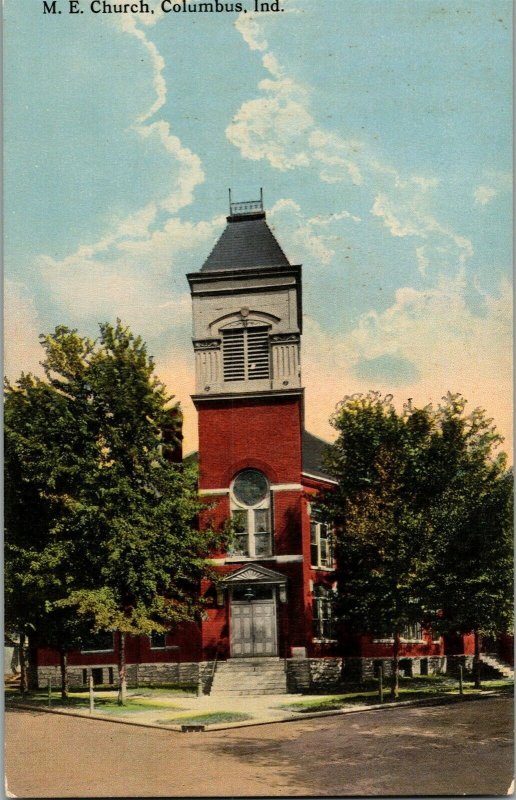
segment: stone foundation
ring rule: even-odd
[[[342,658],[328,658],[310,659],[294,658],[286,660],[287,681],[288,691],[294,693],[316,691],[332,691],[337,689],[341,683]]]
[[[392,659],[386,659],[329,657],[325,658],[292,658],[286,660],[287,686],[290,693],[329,692],[338,690],[345,683],[353,682],[360,683],[376,679],[381,665],[385,679],[392,675]],[[210,691],[214,668],[214,661],[204,662],[127,664],[127,684],[132,687],[172,684],[180,686],[197,686],[205,695]],[[69,666],[67,670],[70,688],[88,687],[90,671],[96,685],[118,685],[118,665],[92,665],[85,666]],[[442,656],[400,658],[400,675],[407,677],[429,674],[444,674],[447,670],[447,656]],[[50,676],[54,688],[60,686],[60,670],[58,666],[38,667],[38,687],[46,688]],[[465,672],[471,672],[473,656],[449,656],[448,661],[449,674],[458,675],[459,663],[464,667]]]
[[[455,677],[459,677],[459,666],[462,666],[463,670],[463,676],[467,675],[471,676],[473,670],[474,656],[470,655],[450,655],[448,658],[448,673]]]
[[[378,678],[379,668],[382,667],[384,677],[390,677],[392,673],[392,659],[352,658],[344,658],[343,677],[345,681],[364,682]],[[430,675],[445,674],[447,670],[447,656],[420,656],[416,657],[400,657],[400,675],[404,677],[412,677],[422,675]]]
[[[354,682],[361,683],[378,678],[379,667],[383,666],[383,674],[385,678],[392,676],[392,659],[352,658],[342,658],[334,658],[306,659],[296,658],[287,660],[287,679],[289,692],[297,693],[315,691],[320,692],[337,690],[345,683]],[[405,677],[411,677],[428,674],[432,675],[445,673],[447,665],[446,656],[429,656],[427,657],[408,657],[400,659],[400,674]]]
[[[130,687],[149,686],[167,683],[183,686],[199,686],[200,681],[203,693],[207,691],[212,678],[214,661],[195,663],[159,663],[127,664],[127,682]],[[118,666],[114,664],[91,664],[87,666],[68,666],[67,673],[70,688],[88,687],[89,683],[89,674],[93,675],[94,685],[118,685]],[[54,687],[60,686],[61,677],[59,666],[40,666],[38,670],[38,688],[46,688],[49,677]]]

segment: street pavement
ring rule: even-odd
[[[513,699],[499,697],[445,706],[399,708],[205,733],[182,733],[30,711],[7,710],[5,718],[6,767],[9,791],[17,797],[66,797],[291,796],[321,796],[506,795],[513,779]]]

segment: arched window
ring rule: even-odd
[[[233,525],[235,532],[235,540],[231,554],[258,558],[272,555],[272,534],[270,492],[269,482],[263,473],[254,469],[246,469],[239,473],[234,480],[231,489],[231,509]]]

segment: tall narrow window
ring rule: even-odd
[[[333,594],[330,588],[322,584],[314,585],[312,606],[313,612],[313,629],[314,637],[318,639],[333,639],[334,635],[333,606]]]
[[[331,535],[327,525],[316,520],[312,520],[311,525],[311,563],[312,567],[333,568],[333,552]]]
[[[272,556],[272,532],[269,484],[264,474],[257,470],[247,469],[238,474],[233,483],[231,497],[231,504],[234,538],[231,555],[258,558]]]
[[[223,330],[223,368],[225,381],[235,381],[266,379],[270,376],[269,341],[269,328],[257,327]]]

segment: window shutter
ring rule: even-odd
[[[223,368],[225,381],[239,381],[245,379],[244,333],[243,329],[223,331]]]
[[[269,378],[269,350],[268,333],[267,329],[252,329],[246,329],[247,339],[247,377],[252,380],[255,379]]]
[[[247,328],[223,331],[223,368],[225,381],[234,381],[268,379],[270,373],[269,362],[269,341],[267,328]]]

